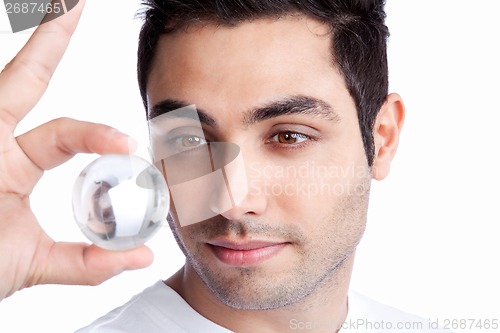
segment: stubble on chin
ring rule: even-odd
[[[355,250],[365,230],[370,183],[368,179],[358,184],[363,190],[354,195],[340,197],[335,207],[319,222],[324,228],[317,228],[306,235],[307,230],[299,228],[300,223],[276,225],[270,225],[256,219],[247,219],[243,221],[230,221],[220,216],[200,223],[182,228],[182,234],[189,244],[189,248],[178,234],[180,231],[177,224],[170,220],[173,232],[190,265],[213,294],[224,304],[232,308],[242,310],[267,310],[291,306],[300,302],[313,294],[320,294],[324,291],[331,292],[340,284],[345,285],[346,276],[350,276]],[[204,241],[224,236],[231,236],[259,238],[285,240],[289,241],[293,255],[286,267],[266,271],[265,266],[249,267],[231,267],[221,269],[219,265],[214,264],[212,254],[208,252]]]

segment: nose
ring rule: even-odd
[[[219,147],[215,147],[212,151],[214,166],[221,171],[224,182],[213,187],[213,196],[211,200],[210,207],[214,214],[223,216],[229,220],[240,220],[246,215],[260,215],[267,209],[267,200],[266,196],[255,189],[256,181],[249,173],[250,169],[249,166],[252,160],[249,154],[246,155],[246,160],[240,145],[228,143],[218,143]]]

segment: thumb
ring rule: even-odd
[[[148,267],[153,261],[153,253],[148,247],[144,246],[130,250],[124,251],[111,251],[100,248],[94,245],[90,245],[82,243],[54,243],[48,254],[44,268],[40,271],[44,273],[37,275],[41,278],[34,284],[46,284],[97,285],[127,270],[133,270]]]

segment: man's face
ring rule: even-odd
[[[243,202],[233,209],[197,224],[181,227],[174,208],[171,213],[170,225],[188,259],[187,269],[194,269],[214,294],[227,305],[241,309],[271,309],[295,303],[313,292],[335,275],[345,262],[350,261],[365,228],[369,189],[371,177],[362,142],[355,105],[338,70],[333,66],[329,28],[307,18],[290,17],[277,20],[259,20],[230,28],[206,24],[179,31],[161,38],[148,83],[148,96],[150,108],[167,99],[193,104],[213,121],[202,123],[205,138],[209,141],[234,143],[240,147],[245,166],[249,191]],[[198,137],[180,139],[179,144],[191,147],[204,144]]]

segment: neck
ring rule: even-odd
[[[265,333],[284,332],[297,332],[297,330],[312,330],[316,333],[335,333],[347,317],[347,295],[354,259],[354,254],[345,259],[336,269],[334,274],[311,294],[295,304],[281,308],[269,310],[237,310],[227,306],[218,299],[207,287],[190,265],[186,263],[184,267],[165,282],[184,298],[198,313],[221,326],[238,333],[255,332],[257,327],[259,332]]]

